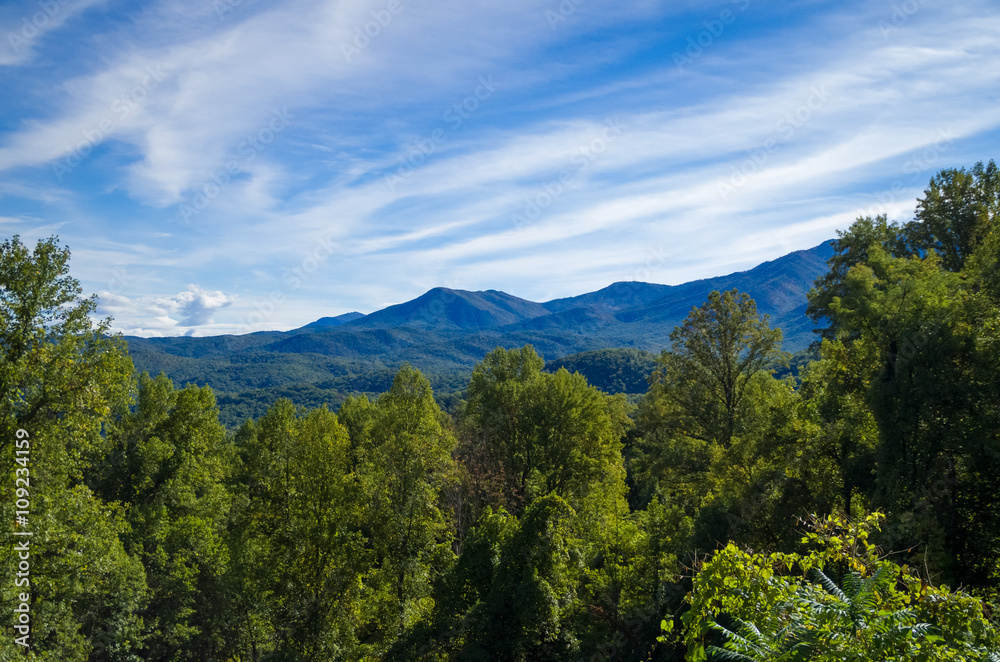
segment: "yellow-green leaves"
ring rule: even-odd
[[[689,610],[684,616],[688,660],[704,660],[709,654],[718,659],[763,660],[809,660],[820,662],[839,660],[979,660],[1000,650],[1000,633],[985,617],[982,603],[967,595],[929,586],[911,574],[909,569],[884,560],[868,539],[871,532],[878,529],[882,516],[876,512],[855,523],[838,517],[813,518],[804,541],[815,549],[807,554],[765,554],[751,552],[730,544],[713,555],[696,573]]]

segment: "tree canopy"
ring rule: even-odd
[[[125,345],[69,273],[69,251],[53,237],[29,249],[15,236],[0,245],[0,436],[3,464],[0,617],[20,638],[0,638],[0,658],[70,661],[507,660],[1000,660],[996,608],[1000,582],[1000,235],[997,168],[992,162],[935,174],[907,223],[863,216],[839,236],[827,272],[809,295],[808,312],[819,328],[817,343],[789,369],[781,335],[746,292],[713,292],[671,333],[671,345],[656,358],[629,351],[602,351],[547,366],[532,345],[485,351],[465,386],[404,365],[391,371],[379,368],[334,411],[316,393],[246,406],[257,413],[235,428],[222,425],[214,389],[135,372]],[[602,385],[650,373],[645,394],[609,395],[580,373],[595,367]],[[443,410],[431,383],[447,387]]]

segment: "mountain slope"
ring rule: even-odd
[[[803,350],[814,338],[812,321],[805,316],[806,296],[814,281],[826,272],[826,261],[833,251],[828,242],[807,251],[798,251],[743,272],[673,286],[644,283],[616,283],[593,293],[538,303],[493,290],[473,292],[438,287],[412,300],[364,316],[354,313],[322,319],[289,332],[262,332],[238,336],[127,339],[136,367],[154,374],[163,371],[179,383],[209,384],[219,392],[224,421],[231,425],[248,416],[257,416],[278,397],[297,397],[302,405],[337,404],[352,392],[365,392],[384,383],[406,361],[429,375],[436,391],[456,401],[474,365],[496,346],[515,347],[531,344],[549,362],[572,355],[611,348],[628,348],[628,353],[588,353],[564,365],[607,380],[606,388],[640,388],[649,357],[641,352],[659,352],[669,345],[669,333],[697,306],[702,304],[710,291],[736,288],[754,297],[761,312],[771,316],[770,323],[784,330],[784,350]]]
[[[492,329],[540,316],[549,314],[548,310],[540,304],[522,299],[505,293],[493,290],[474,292],[439,287],[431,290],[411,301],[391,306],[349,323],[352,328],[381,328],[414,327],[430,329]]]
[[[648,384],[647,379],[657,367],[656,359],[657,355],[643,350],[627,349],[600,349],[574,354],[548,362],[545,367],[546,371],[554,372],[563,367],[571,372],[579,372],[587,379],[588,383],[608,393],[640,394],[645,392]]]
[[[346,323],[365,317],[364,314],[355,311],[332,317],[324,317],[300,328],[299,330],[309,330],[317,328],[340,326]]]

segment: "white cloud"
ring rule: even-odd
[[[186,291],[167,296],[148,296],[132,298],[106,291],[100,292],[98,314],[102,316],[111,315],[116,321],[114,328],[128,335],[158,336],[167,335],[177,335],[179,330],[189,335],[213,326],[213,315],[219,310],[233,304],[236,298],[219,291],[207,291],[192,283]]]
[[[591,45],[619,21],[664,14],[666,3],[589,3],[552,31],[543,14],[558,2],[407,4],[349,63],[340,49],[385,1],[245,3],[221,21],[199,0],[170,0],[145,13],[95,70],[58,85],[47,112],[0,135],[0,166],[10,177],[0,192],[41,201],[53,222],[87,213],[87,222],[67,225],[68,234],[89,232],[84,263],[101,290],[109,277],[100,264],[125,264],[138,276],[120,291],[120,322],[149,332],[174,334],[194,327],[200,335],[228,327],[210,320],[223,307],[199,288],[161,301],[142,292],[176,291],[195,278],[207,288],[239,293],[243,307],[277,287],[290,303],[266,320],[271,329],[339,308],[367,310],[414,296],[433,284],[456,280],[473,289],[500,288],[534,299],[571,295],[634,276],[650,247],[669,246],[674,257],[648,277],[674,282],[721,273],[815,244],[877,204],[892,214],[905,214],[934,170],[986,158],[1000,128],[1000,24],[994,7],[923,6],[887,36],[877,22],[891,17],[891,8],[818,8],[814,21],[760,32],[729,30],[682,72],[669,64],[614,67],[632,49],[675,48],[685,35],[658,45],[650,32]],[[115,122],[100,144],[116,158],[93,151],[82,170],[108,178],[126,203],[108,203],[108,222],[94,218],[101,201],[70,174],[59,186],[17,183],[25,168],[62,159],[108,116]],[[234,158],[240,169],[186,225],[171,206],[186,201]],[[574,177],[530,225],[518,231],[510,218],[568,168]],[[492,75],[498,89],[456,129],[442,113],[471,94],[480,76]],[[384,179],[434,129],[445,129],[447,139],[392,189]],[[249,157],[240,151],[250,136],[266,127],[273,109],[287,107],[293,118],[287,129]],[[626,131],[581,169],[576,158],[603,131],[608,117],[620,117]],[[337,246],[299,286],[287,286],[282,276],[313,254],[320,240]],[[121,116],[111,105],[143,84],[151,67],[163,77]],[[712,18],[719,9],[692,2],[685,8]],[[183,24],[180,8],[201,11],[197,24]],[[120,243],[103,245],[94,238],[103,229]],[[732,173],[750,162],[749,170],[734,184]],[[226,315],[250,315],[234,304]]]
[[[57,31],[61,26],[72,18],[92,7],[104,4],[107,0],[54,0],[50,2],[12,2],[0,11],[0,33],[4,37],[0,42],[0,66],[20,64],[32,58],[49,33]]]

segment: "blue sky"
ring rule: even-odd
[[[859,215],[882,213],[906,221],[933,172],[1000,157],[1000,4],[989,2],[847,2],[519,0],[491,1],[162,0],[35,0],[0,4],[0,232],[30,241],[56,233],[73,252],[72,271],[126,335],[206,335],[289,328],[352,310],[368,312],[409,299],[435,286],[499,290],[538,301],[588,292],[621,280],[675,283],[736,271],[831,238]]]

